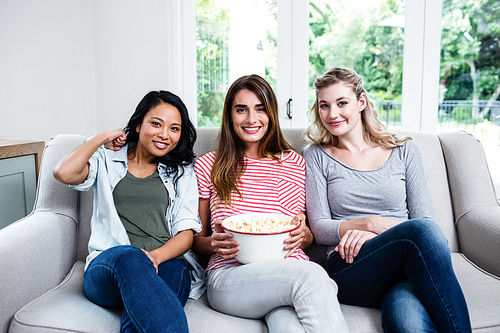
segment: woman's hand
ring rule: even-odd
[[[119,129],[107,132],[108,136],[108,139],[106,143],[104,143],[104,147],[111,150],[116,151],[120,150],[121,147],[125,145],[127,137],[122,129]]]
[[[347,263],[353,263],[354,259],[358,254],[361,248],[365,242],[378,235],[370,231],[356,230],[348,230],[341,239],[341,240],[334,250],[338,252],[342,258],[346,260]]]
[[[225,233],[224,230],[221,226],[222,221],[219,219],[214,219],[215,228],[211,236],[211,246],[216,255],[224,259],[230,259],[235,258],[239,250],[239,242],[235,241],[231,241],[227,240],[235,237],[230,233]]]
[[[119,129],[106,132],[102,132],[80,145],[64,156],[54,168],[53,173],[54,177],[62,183],[70,185],[77,185],[82,183],[86,180],[89,173],[89,160],[99,147],[103,145],[109,149],[116,150],[120,149],[119,144],[123,145],[126,141],[126,137],[122,129]]]
[[[288,251],[284,258],[286,258],[293,254],[296,248],[307,242],[308,234],[312,234],[306,224],[306,218],[305,213],[301,212],[292,219],[291,223],[296,225],[300,225],[298,228],[290,232],[290,238],[285,239],[284,242],[288,244],[284,246],[284,249]]]
[[[158,273],[158,268],[159,264],[157,259],[156,258],[152,253],[147,251],[143,249],[142,250],[148,257],[152,262],[156,270],[156,273]]]

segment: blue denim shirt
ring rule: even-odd
[[[89,254],[86,260],[85,270],[94,258],[101,252],[109,248],[120,245],[130,245],[130,240],[115,208],[112,192],[117,184],[126,174],[128,169],[127,162],[127,146],[122,147],[119,151],[108,150],[101,146],[92,156],[89,161],[90,166],[88,177],[82,184],[70,186],[76,190],[86,191],[94,187],[93,213],[91,223],[91,233],[88,246]],[[160,163],[158,167],[159,174],[169,194],[169,203],[166,216],[167,224],[172,237],[181,231],[191,229],[196,234],[202,230],[202,226],[198,216],[198,194],[197,179],[192,166],[184,167],[184,174],[178,179],[176,184],[173,183],[173,177],[166,175],[166,166]],[[191,268],[191,288],[190,297],[196,299],[202,296],[205,290],[205,277],[202,267],[198,264],[196,255],[190,250],[183,255]]]

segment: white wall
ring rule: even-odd
[[[95,133],[95,98],[91,27],[91,3],[87,1],[46,0],[42,1],[32,0],[0,0],[0,139],[12,139],[47,140],[52,136],[60,132],[86,134]]]
[[[173,8],[194,4],[194,0],[151,0],[147,1],[131,0],[0,0],[0,123],[2,127],[0,139],[48,140],[57,133],[69,133],[90,136],[99,132],[124,126],[140,100],[148,91],[161,89],[170,90],[184,99],[184,95],[188,96],[181,76],[173,77],[171,68],[176,65],[168,60],[174,56],[182,58],[182,51],[172,45],[172,35],[172,26]],[[186,103],[190,109],[196,106],[196,100],[191,101],[193,93],[189,91],[191,98]],[[177,19],[179,25],[187,23]],[[196,66],[195,57],[191,62]]]
[[[124,127],[141,99],[146,93],[152,90],[166,89],[168,72],[166,59],[168,48],[166,15],[167,10],[165,1],[150,1],[94,0],[92,4],[94,55],[95,60],[97,128],[97,132]]]

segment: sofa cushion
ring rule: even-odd
[[[120,324],[121,309],[112,309],[99,306],[89,301],[86,297],[83,290],[84,262],[78,260],[61,284],[25,306],[16,313],[11,323],[9,332],[17,333],[38,332],[59,332],[64,331],[98,333],[119,332]],[[267,332],[267,326],[263,320],[253,320],[234,317],[210,309],[205,294],[200,300],[189,299],[185,307],[190,332]]]
[[[78,261],[73,267],[63,281],[55,288],[29,303],[16,313],[11,323],[9,332],[46,332],[65,331],[98,333],[119,332],[121,309],[109,309],[101,307],[89,301],[86,297],[83,290],[83,275],[84,261]]]
[[[242,318],[229,315],[211,309],[208,303],[206,293],[198,300],[189,299],[185,307],[186,316],[188,320],[189,330],[192,333],[216,333],[229,332],[233,333],[264,332],[268,332],[267,326],[264,320],[258,320]]]
[[[84,261],[78,261],[59,285],[23,307],[15,315],[10,325],[10,332],[59,332],[63,331],[82,332],[118,332],[121,309],[107,309],[96,305],[87,300],[82,289]],[[500,332],[500,326],[500,278],[486,272],[469,261],[462,253],[452,253],[454,268],[465,295],[469,310],[473,329],[477,332]],[[450,242],[452,252],[459,250],[453,220],[453,215],[444,159],[437,136],[428,134],[403,132],[412,136],[421,150],[428,184],[436,211],[437,221],[442,227]],[[252,320],[225,315],[210,308],[205,295],[199,301],[189,300],[185,308],[191,332],[267,332],[267,328],[263,320]],[[380,310],[340,305],[351,332],[382,332],[380,316]],[[86,206],[85,210],[78,215],[78,233],[77,258],[81,260],[86,256],[86,246],[90,229],[91,195],[78,193],[79,207]],[[215,148],[217,129],[204,129],[199,132],[199,139],[195,148],[198,155]],[[308,251],[312,259],[323,265],[326,259],[322,246],[316,246]],[[286,136],[291,135],[295,140],[290,140],[296,150],[301,151],[303,142],[298,132],[284,130]],[[47,203],[41,206],[48,210],[53,209],[49,204],[53,197],[48,196]],[[75,219],[74,215],[64,213]]]
[[[68,186],[61,183],[53,177],[53,168],[68,152],[85,141],[85,137],[78,135],[57,135],[48,142],[44,150],[37,187],[37,196],[35,206],[37,211],[46,211],[56,213],[67,216],[77,221],[78,217],[77,192],[73,190]]]
[[[15,314],[10,326],[10,333],[49,332],[59,332],[64,331],[97,333],[102,332],[119,332],[121,309],[111,309],[101,307],[89,301],[86,297],[83,290],[83,277],[84,261],[78,261],[61,284],[25,306]],[[205,295],[198,300],[189,299],[185,307],[190,332],[216,333],[227,332],[235,333],[262,332],[269,332],[264,320],[255,320],[236,317],[224,314],[211,309]],[[380,331],[380,310],[342,305],[342,312],[348,315],[348,324],[352,332],[375,332]]]
[[[452,253],[454,271],[463,291],[467,304],[471,321],[471,325],[474,331],[487,332],[500,332],[500,278],[489,273],[477,266],[460,253]]]
[[[110,309],[101,307],[89,301],[83,291],[83,275],[84,261],[78,261],[61,284],[25,306],[16,313],[10,327],[10,332],[54,332],[58,331],[97,332],[119,332],[121,309]],[[463,254],[453,253],[452,258],[455,271],[464,293],[469,309],[472,326],[475,331],[488,332],[500,332],[500,301],[500,279],[486,272],[473,264]],[[190,332],[216,333],[223,332],[268,332],[264,320],[254,320],[230,316],[210,309],[205,294],[200,300],[189,300],[185,307]],[[382,332],[380,314],[380,310],[346,305],[342,304],[341,308],[351,332]]]

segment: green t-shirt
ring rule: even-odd
[[[166,217],[169,199],[168,192],[164,186],[157,170],[153,174],[145,178],[137,178],[128,172],[124,178],[119,181],[113,192],[113,196],[116,209],[129,237],[131,244],[143,249],[147,251],[151,251],[160,247],[166,243],[171,237],[167,224]]]

